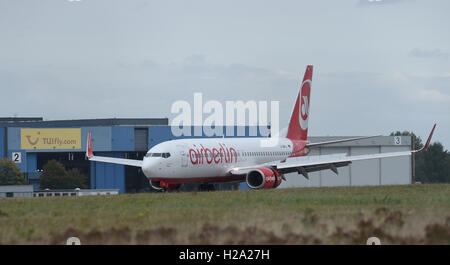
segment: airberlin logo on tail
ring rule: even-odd
[[[301,96],[300,100],[301,102],[299,112],[299,118],[300,126],[302,130],[307,130],[308,128],[309,105],[310,88],[311,84],[311,80],[305,80],[302,84]]]
[[[237,153],[235,149],[231,147],[229,149],[224,143],[220,143],[218,148],[211,148],[213,149],[206,148],[201,144],[198,146],[194,144],[193,147],[189,149],[190,162],[194,165],[207,163],[208,164],[215,163],[213,164],[226,163],[232,163],[234,158],[234,162],[237,162]]]

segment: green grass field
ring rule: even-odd
[[[418,184],[403,186],[304,188],[264,190],[175,193],[131,194],[112,196],[38,198],[21,199],[17,198],[0,199],[0,244],[64,244],[68,237],[75,236],[81,239],[82,244],[364,244],[369,237],[378,236],[383,244],[450,244],[450,184]]]

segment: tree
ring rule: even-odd
[[[43,173],[40,177],[40,187],[43,189],[68,189],[83,188],[87,188],[87,178],[77,169],[72,169],[67,172],[65,168],[62,164],[55,160],[50,160],[44,165],[43,169]]]
[[[65,188],[64,181],[65,178],[67,173],[63,165],[57,161],[55,160],[49,160],[43,167],[43,172],[41,176],[40,177],[40,185],[41,189],[61,189]]]
[[[0,160],[0,185],[19,185],[26,184],[26,180],[22,172],[21,171],[13,161],[7,158],[5,158]]]
[[[78,188],[88,188],[89,186],[87,182],[89,182],[88,181],[87,177],[80,172],[80,170],[74,168],[67,171],[67,184],[69,187]]]
[[[416,175],[418,180],[425,183],[427,182],[436,183],[450,182],[450,154],[446,149],[445,151],[442,143],[436,142],[431,144],[427,150],[423,152],[423,159],[417,164],[416,162]]]

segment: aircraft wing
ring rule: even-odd
[[[133,166],[138,167],[142,167],[143,161],[141,160],[127,159],[119,158],[96,156],[93,155],[91,137],[91,133],[89,130],[88,136],[86,152],[86,156],[88,160],[93,161],[111,163],[125,165]]]
[[[349,156],[345,153],[341,154],[325,155],[290,158],[276,164],[275,163],[275,167],[279,173],[284,174],[286,173],[297,172],[304,175],[307,179],[308,177],[307,173],[326,169],[330,169],[337,174],[338,173],[337,168],[349,165],[354,161],[364,160],[393,157],[406,156],[411,155],[412,151],[406,151],[404,152],[395,152],[389,153],[373,154],[353,156]]]
[[[238,175],[247,173],[258,167],[272,167],[282,174],[294,172],[297,172],[308,178],[308,173],[326,169],[330,169],[337,174],[338,173],[337,168],[349,165],[354,161],[374,159],[394,157],[407,156],[411,155],[413,153],[419,152],[427,149],[430,143],[436,124],[435,124],[431,132],[425,145],[422,149],[418,150],[374,154],[350,156],[344,153],[340,154],[324,155],[312,156],[294,157],[279,161],[257,165],[251,167],[233,168],[229,173]]]

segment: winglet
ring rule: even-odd
[[[91,135],[91,130],[90,132],[89,130],[88,135],[86,150],[86,157],[89,158],[93,156],[92,146]]]
[[[436,127],[436,125],[435,123],[431,131],[426,143],[424,147],[423,147],[419,150],[415,150],[413,151],[414,153],[423,151],[427,150],[428,146],[429,147],[431,140],[433,134]]]

